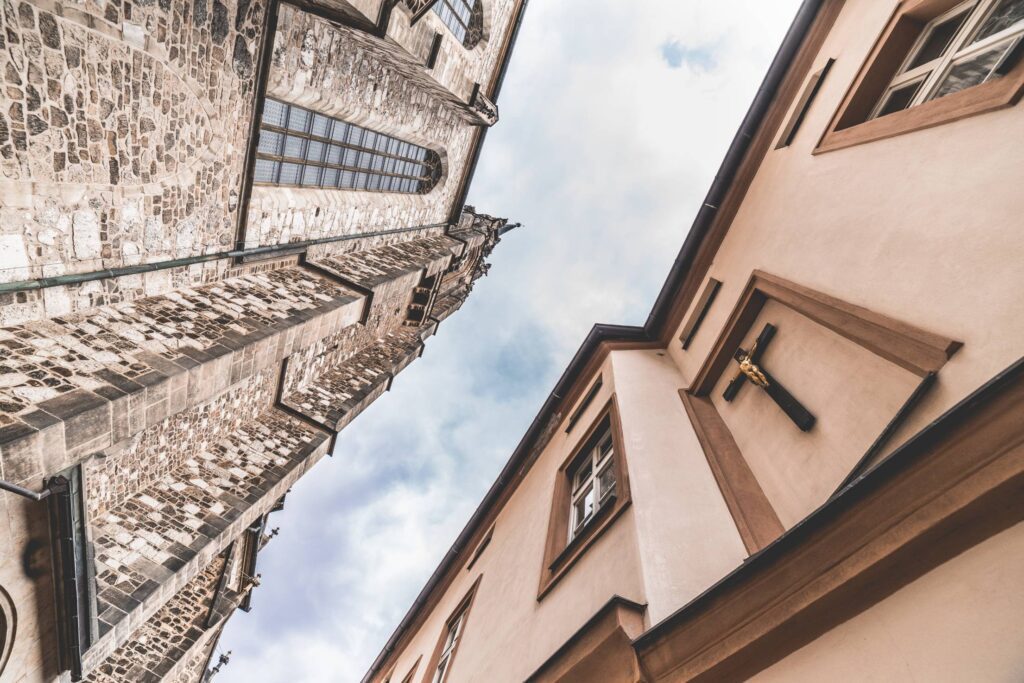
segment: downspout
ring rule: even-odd
[[[56,492],[62,490],[60,485],[51,480],[43,490],[39,492],[35,492],[9,482],[0,480],[0,490],[4,490],[37,502],[44,500]],[[66,490],[66,483],[64,487]]]

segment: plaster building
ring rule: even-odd
[[[232,611],[253,607],[260,549],[275,535],[267,519],[283,505],[289,487],[332,449],[337,432],[390,388],[395,376],[423,353],[425,341],[464,303],[501,236],[516,226],[464,206],[487,129],[498,121],[497,99],[525,4],[524,0],[187,0],[13,0],[0,3],[0,678],[3,683],[164,681],[197,682],[209,678],[211,652]]]
[[[367,673],[363,683],[909,680],[913,681],[1024,681],[1024,522],[1024,319],[1022,315],[1024,179],[1024,3],[1019,0],[805,0],[712,184],[644,326],[595,325],[480,505]]]

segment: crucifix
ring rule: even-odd
[[[815,425],[815,417],[773,377],[759,365],[760,359],[777,330],[771,323],[766,325],[749,351],[739,348],[733,356],[739,364],[739,371],[735,378],[728,384],[723,394],[724,399],[731,402],[742,387],[748,381],[764,390],[802,431],[808,431]]]

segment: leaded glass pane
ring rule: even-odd
[[[385,158],[379,155],[372,155],[372,159],[371,166],[372,170],[379,171],[383,170]]]
[[[327,145],[319,141],[312,140],[307,143],[306,160],[313,162],[321,162]]]
[[[323,171],[323,175],[321,185],[324,187],[337,187],[338,182],[339,170],[334,168],[325,168]]]
[[[312,117],[310,111],[291,105],[288,120],[288,128],[293,131],[306,132]]]
[[[363,135],[362,146],[368,149],[373,149],[377,140],[378,134],[373,131],[366,130]]]
[[[1007,29],[1024,20],[1024,0],[1002,0],[985,20],[974,38],[974,43]]]
[[[286,123],[288,112],[288,105],[278,101],[270,99],[265,99],[262,120],[263,125],[279,127],[284,128]]]
[[[304,155],[306,141],[304,138],[288,135],[285,140],[283,156],[296,159],[305,159],[305,153]]]
[[[339,165],[341,164],[343,153],[343,149],[339,146],[335,145],[331,145],[328,150],[325,160],[328,164]]]
[[[254,182],[263,183],[272,183],[276,182],[277,170],[280,162],[264,159],[257,159],[254,168]]]
[[[281,164],[279,183],[285,185],[294,185],[299,183],[300,176],[302,169],[302,164],[286,163]]]
[[[339,187],[351,189],[355,187],[355,172],[351,171],[343,171],[339,183]]]
[[[331,135],[332,140],[340,142],[344,142],[350,126],[344,122],[335,120]]]
[[[258,146],[258,152],[270,155],[279,155],[281,142],[284,136],[280,133],[266,130],[261,130]]]
[[[303,172],[302,181],[302,186],[320,186],[320,175],[321,167],[310,165],[306,165]]]
[[[330,132],[331,119],[320,114],[314,114],[313,119],[312,126],[310,131],[312,135],[319,137],[328,137]]]
[[[363,129],[354,125],[350,125],[349,128],[347,141],[350,145],[357,146],[361,145],[363,134]]]

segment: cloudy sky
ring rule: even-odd
[[[532,0],[500,99],[501,121],[489,134],[469,199],[479,210],[523,222],[525,227],[509,234],[493,254],[491,275],[480,281],[466,305],[428,343],[425,355],[397,378],[392,389],[340,435],[334,458],[324,460],[295,486],[284,510],[271,518],[282,531],[259,556],[263,582],[254,595],[254,611],[233,616],[219,647],[234,652],[217,683],[343,683],[361,678],[498,473],[593,322],[642,324],[728,145],[796,9],[798,0]]]

